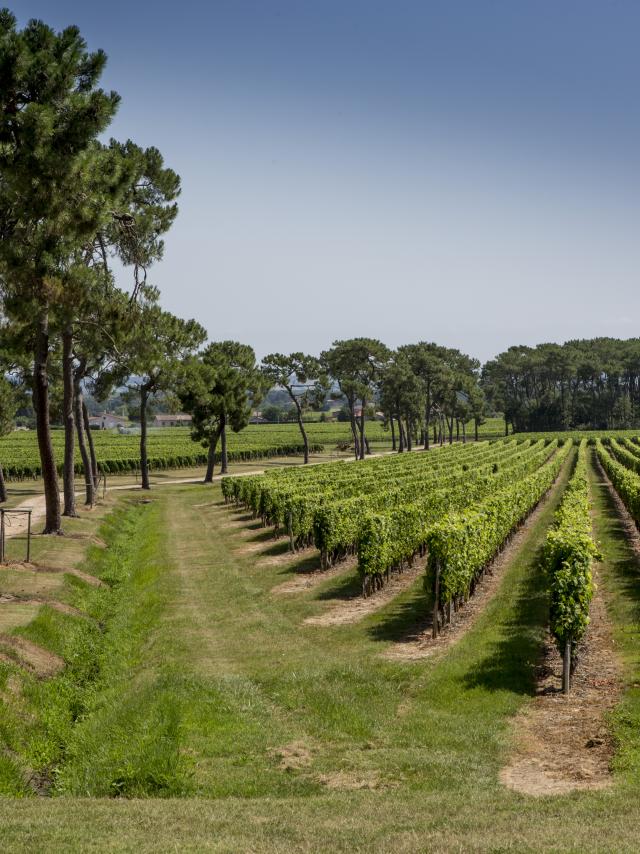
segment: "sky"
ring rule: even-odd
[[[636,0],[220,0],[163,4],[154,0],[21,0],[8,4],[21,23],[36,16],[57,29],[78,24],[91,49],[103,48],[110,57],[102,86],[118,91],[123,100],[109,135],[157,147],[183,180],[179,217],[166,239],[165,258],[149,272],[167,310],[201,321],[212,340],[235,339],[252,345],[259,357],[273,351],[318,353],[338,338],[377,337],[392,347],[425,339],[460,349],[485,361],[510,346],[606,335],[626,338],[640,335],[640,106],[638,101],[640,5]],[[129,287],[129,273],[121,272],[120,284]]]

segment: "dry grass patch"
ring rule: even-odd
[[[11,659],[35,673],[39,678],[50,678],[64,669],[65,663],[61,657],[23,638],[0,634],[0,650]]]

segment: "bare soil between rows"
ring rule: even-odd
[[[61,613],[72,616],[88,619],[88,616],[80,610],[66,603],[57,600],[39,596],[24,596],[6,593],[0,593],[0,606],[7,604],[19,604],[24,605],[47,606]]]
[[[546,639],[542,660],[539,666],[535,700],[517,715],[514,721],[515,747],[509,762],[500,775],[501,783],[514,790],[532,796],[556,795],[576,791],[604,789],[612,785],[611,762],[616,747],[607,720],[607,715],[619,701],[623,690],[622,667],[616,649],[602,585],[598,583],[599,570],[594,567],[596,591],[591,604],[589,629],[579,651],[579,657],[569,696],[561,694],[562,659],[550,635]],[[634,523],[596,458],[595,468],[601,483],[605,484],[612,498],[629,543],[640,560],[640,536]]]
[[[21,562],[10,562],[3,565],[2,568],[20,572],[31,573],[41,573],[58,575],[65,574],[73,575],[79,579],[94,587],[106,586],[102,580],[81,570],[71,567],[63,567],[45,566],[31,563]]]
[[[561,693],[562,673],[562,659],[550,635],[546,639],[543,657],[539,666],[535,700],[514,718],[515,747],[509,763],[500,774],[501,783],[523,794],[537,796],[561,794],[576,790],[593,790],[605,788],[613,783],[610,768],[614,744],[605,716],[618,703],[622,690],[621,667],[617,657],[603,593],[599,589],[592,601],[590,615],[591,620],[584,643],[580,647],[578,664],[572,680],[571,693],[567,696]]]
[[[0,652],[5,661],[13,660],[41,678],[50,678],[64,669],[65,663],[61,657],[21,637],[9,635],[0,634]],[[3,647],[9,654],[1,653]]]
[[[357,564],[357,559],[353,557],[340,562],[325,570],[321,569],[318,551],[312,549],[307,549],[313,562],[311,569],[295,570],[292,578],[271,589],[271,593],[278,595],[287,595],[300,593],[316,587],[328,580],[355,568]],[[281,563],[290,562],[291,558],[304,556],[304,552],[295,554],[288,551],[286,554],[262,559],[260,565],[277,565]],[[314,552],[317,560],[313,560]],[[283,559],[287,557],[287,561]]]
[[[424,571],[424,562],[417,559],[413,566],[400,573],[392,573],[390,579],[382,589],[366,598],[358,595],[339,601],[322,614],[310,616],[303,621],[304,625],[325,626],[336,626],[356,623],[383,607],[399,594],[410,587]]]

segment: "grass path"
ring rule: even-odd
[[[532,800],[502,787],[498,775],[509,749],[512,717],[532,698],[536,664],[544,632],[546,605],[536,554],[561,493],[557,487],[506,569],[498,590],[469,631],[444,654],[413,662],[387,661],[380,654],[417,622],[426,602],[420,581],[355,625],[305,626],[304,619],[324,612],[328,600],[348,593],[354,570],[291,596],[274,596],[272,590],[295,575],[296,562],[269,563],[239,548],[246,540],[237,528],[222,525],[228,512],[218,506],[220,488],[183,485],[152,493],[152,503],[136,509],[135,525],[121,539],[114,528],[102,532],[110,547],[102,556],[96,550],[83,568],[103,578],[109,554],[118,547],[131,570],[118,615],[108,624],[109,672],[83,721],[71,734],[63,781],[70,798],[0,800],[0,838],[9,850],[62,847],[66,850],[366,851],[607,850],[636,851],[640,826],[637,736],[640,720],[638,611],[639,568],[603,486],[597,491],[596,524],[606,557],[603,576],[625,666],[626,693],[613,718],[620,746],[616,761],[616,785],[606,791]],[[118,793],[147,795],[141,799],[82,798]]]

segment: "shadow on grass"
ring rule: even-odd
[[[348,600],[358,598],[362,596],[362,583],[360,578],[354,568],[328,588],[318,593],[315,598],[320,601],[335,600]]]
[[[548,616],[548,603],[543,574],[540,568],[540,548],[532,557],[527,560],[528,565],[525,577],[519,587],[514,605],[500,621],[499,630],[501,639],[492,646],[490,652],[472,671],[465,674],[463,681],[468,688],[482,687],[492,691],[507,690],[520,694],[535,694],[536,668],[541,654],[544,631]]]
[[[292,562],[283,566],[280,575],[292,576],[310,574],[320,571],[320,567],[319,554],[316,552],[300,560],[292,560]]]
[[[403,643],[410,643],[414,641],[426,631],[431,630],[433,611],[433,596],[424,589],[424,585],[421,582],[418,588],[413,590],[406,596],[393,601],[389,609],[385,611],[382,619],[369,627],[367,632],[371,638],[377,641]]]
[[[607,484],[596,467],[596,478],[595,489],[598,493],[598,500],[601,506],[599,525],[601,533],[600,537],[607,552],[606,561],[619,587],[620,593],[627,601],[630,616],[635,623],[640,622],[640,556],[636,551],[625,524],[620,515]]]
[[[282,542],[286,545],[288,545],[288,541],[287,541],[275,536],[273,528],[264,528],[260,522],[252,524],[245,525],[245,530],[250,531],[259,531],[254,535],[247,538],[247,542],[268,542],[275,543]]]
[[[289,540],[285,537],[281,537],[277,540],[273,540],[273,532],[270,539],[274,542],[267,548],[262,550],[262,554],[266,557],[279,557],[280,555],[291,554],[291,551],[289,547]],[[255,537],[251,538],[254,542],[259,538]],[[294,560],[293,555],[290,560]]]

